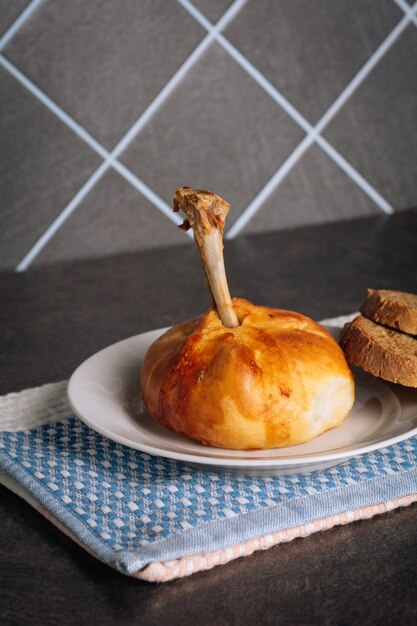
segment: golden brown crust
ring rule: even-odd
[[[377,324],[363,316],[359,315],[351,322],[345,325],[340,342],[348,361],[353,364],[376,376],[392,382],[412,387],[417,387],[417,340],[410,336]]]
[[[417,296],[409,293],[389,290],[378,290],[368,289],[367,296],[360,310],[363,315],[374,321],[391,327],[413,335],[417,335]]]
[[[307,441],[342,422],[353,404],[354,388],[352,376],[342,351],[327,331],[311,319],[293,312],[256,306],[245,300],[234,298],[233,303],[240,325],[235,328],[224,328],[214,310],[210,310],[192,322],[187,322],[172,329],[151,346],[145,358],[141,375],[141,388],[144,401],[153,417],[177,432],[212,446],[239,449],[269,448],[293,445]]]

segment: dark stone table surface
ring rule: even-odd
[[[82,625],[133,624],[163,625],[170,624],[226,625],[233,624],[417,624],[417,505],[291,542],[178,581],[156,585],[125,577],[93,559],[19,498],[0,487],[0,624]],[[24,274],[0,274],[0,394],[67,378],[78,364],[94,352],[118,340],[154,328],[171,325],[201,312],[210,302],[195,249],[188,245],[118,257],[32,269]],[[318,319],[356,311],[367,287],[388,288],[417,292],[417,210],[377,217],[244,237],[226,243],[226,260],[232,293],[269,306],[294,309]]]

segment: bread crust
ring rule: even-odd
[[[385,380],[411,387],[417,387],[417,339],[395,330],[381,326],[359,314],[352,322],[345,325],[340,341],[341,346],[349,363],[355,365],[372,374]]]
[[[307,441],[342,422],[351,409],[354,399],[354,386],[353,377],[342,351],[337,343],[325,329],[309,318],[294,312],[256,306],[246,300],[233,298],[233,306],[239,320],[239,327],[226,329],[213,309],[194,320],[174,327],[157,340],[148,350],[141,371],[141,389],[144,402],[153,417],[176,432],[211,446],[236,449],[263,449],[295,445]]]
[[[409,293],[389,290],[380,290],[368,289],[367,296],[360,310],[363,315],[372,320],[379,323],[402,331],[409,334],[417,335],[417,296]]]

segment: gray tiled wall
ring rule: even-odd
[[[401,210],[417,204],[417,6],[402,0],[135,0],[0,0],[0,80],[2,120],[1,155],[0,269],[24,269],[37,264],[101,256],[153,247],[191,242],[174,224],[178,218],[170,210],[174,189],[183,184],[212,189],[232,202],[227,236]]]

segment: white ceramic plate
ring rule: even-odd
[[[104,349],[92,356],[79,366],[70,379],[68,387],[68,399],[76,415],[94,430],[111,439],[127,446],[155,455],[177,460],[206,470],[236,472],[248,474],[288,474],[303,471],[310,471],[335,465],[351,457],[381,448],[409,437],[417,433],[417,390],[387,384],[358,370],[355,371],[356,391],[356,401],[352,410],[342,425],[305,444],[284,448],[255,451],[243,451],[208,447],[177,434],[153,420],[145,410],[139,395],[139,368],[149,345],[167,329],[160,329],[126,339]],[[341,330],[328,328],[336,338]]]

